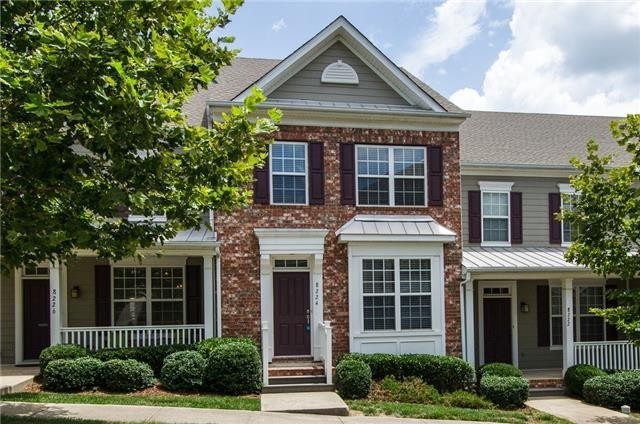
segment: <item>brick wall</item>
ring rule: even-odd
[[[332,320],[334,354],[347,352],[349,348],[348,273],[347,245],[338,243],[334,232],[356,214],[427,214],[457,234],[458,242],[446,244],[444,248],[446,345],[447,353],[460,356],[461,350],[459,283],[460,279],[461,251],[460,237],[461,229],[459,151],[458,132],[440,132],[289,126],[282,126],[275,139],[286,141],[311,141],[324,142],[325,189],[325,204],[318,206],[289,206],[257,205],[229,214],[216,214],[215,225],[221,245],[222,315],[222,331],[224,336],[241,335],[260,339],[260,306],[259,245],[253,228],[323,228],[329,230],[325,243],[323,279],[324,285],[324,320]],[[444,203],[442,207],[415,208],[407,207],[390,208],[342,206],[340,200],[339,143],[393,144],[400,145],[443,145]]]

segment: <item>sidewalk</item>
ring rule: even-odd
[[[605,408],[588,404],[576,399],[563,396],[558,397],[549,397],[533,398],[526,402],[526,405],[536,409],[568,420],[575,423],[624,424],[639,424],[640,421],[625,414]]]
[[[33,382],[35,376],[39,374],[39,367],[18,367],[11,365],[0,365],[0,395],[22,391],[28,385]]]
[[[0,402],[0,414],[8,416],[20,416],[40,418],[58,418],[81,419],[115,422],[191,423],[242,424],[381,424],[474,424],[469,421],[450,421],[383,417],[371,417],[357,416],[345,417],[263,412],[169,407],[105,405],[71,404],[53,404],[14,402]]]

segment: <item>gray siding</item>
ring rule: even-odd
[[[14,363],[15,347],[15,308],[14,295],[15,291],[14,272],[2,273],[0,277],[0,362],[3,364],[10,364]]]
[[[99,263],[97,259],[84,257],[70,260],[67,266],[67,313],[68,311],[67,324],[70,327],[82,327],[95,325],[95,301],[94,266]],[[71,291],[74,286],[80,287],[80,296],[77,298],[71,298]]]
[[[506,177],[489,177],[467,176],[462,175],[462,220],[464,244],[468,246],[477,245],[469,243],[468,230],[468,192],[479,190],[478,181],[500,181],[513,182],[512,192],[522,192],[523,212],[523,244],[516,246],[531,247],[546,247],[553,246],[549,244],[548,193],[558,193],[558,183],[569,183],[568,179],[554,178]]]
[[[339,102],[353,102],[398,105],[409,105],[404,99],[356,56],[341,42],[336,42],[324,52],[270,94],[267,97],[274,99],[294,99]],[[321,83],[321,74],[326,66],[337,61],[341,60],[354,68],[359,78],[359,85],[349,85]]]

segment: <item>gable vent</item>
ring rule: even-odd
[[[339,61],[332,63],[324,68],[321,78],[321,83],[327,83],[348,84],[357,85],[359,82],[358,75],[352,67],[341,60],[337,60]]]

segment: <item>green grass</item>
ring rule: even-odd
[[[44,403],[67,403],[131,405],[166,406],[201,408],[244,410],[260,411],[260,400],[256,397],[246,397],[203,395],[168,395],[164,396],[152,395],[139,396],[135,395],[107,394],[65,393],[41,392],[37,393],[15,393],[2,396],[2,400],[7,401]]]
[[[350,409],[360,411],[367,415],[384,415],[409,418],[451,420],[500,422],[509,423],[535,423],[570,424],[566,420],[530,409],[511,411],[492,409],[470,409],[450,407],[438,405],[404,403],[362,400],[346,401]]]

